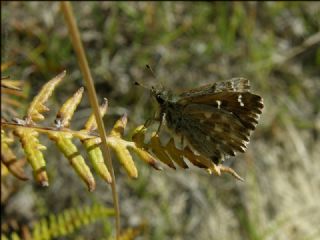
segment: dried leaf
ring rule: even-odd
[[[126,145],[125,141],[120,138],[116,137],[109,137],[108,140],[108,144],[114,151],[120,161],[120,162],[124,167],[130,177],[135,178],[139,177],[138,176],[138,172],[130,153],[126,147]]]
[[[175,169],[173,161],[177,163],[180,167],[189,168],[183,159],[184,158],[188,159],[193,165],[198,167],[206,169],[210,174],[214,173],[214,174],[219,176],[223,173],[228,173],[242,181],[244,180],[231,168],[221,165],[217,165],[213,163],[213,161],[193,152],[191,148],[188,146],[181,150],[176,147],[175,143],[172,137],[166,145],[167,146],[162,146],[159,137],[156,132],[153,132],[151,138],[150,142],[146,144],[144,142],[145,136],[147,129],[143,126],[138,126],[134,131],[132,138],[135,142],[137,147],[140,149],[148,149],[153,152],[158,159],[166,164],[170,167]]]
[[[110,136],[119,137],[121,137],[123,135],[125,127],[126,127],[127,121],[127,117],[125,113],[120,119],[118,119],[114,125],[114,126],[111,132],[110,131]]]
[[[89,158],[95,170],[103,179],[109,183],[111,183],[112,179],[104,160],[101,150],[99,146],[101,142],[100,138],[96,138],[92,139],[87,139],[82,141],[83,144],[88,152]]]
[[[146,130],[147,130],[144,125],[141,125],[136,128],[135,128],[133,132],[132,139],[136,144],[137,146],[142,148],[142,147],[144,148],[145,147],[145,143],[144,142]]]
[[[57,132],[55,133],[51,133],[49,134],[49,138],[54,141],[60,150],[65,156],[69,161],[71,165],[75,170],[77,173],[86,184],[90,192],[94,190],[96,186],[96,184],[93,176],[88,166],[85,162],[84,158],[81,156],[77,148],[73,143],[71,137],[72,139],[72,135],[70,136],[66,136],[66,134]]]
[[[146,131],[146,129],[144,125],[141,125],[136,128],[135,128],[133,132],[132,139],[134,141],[135,145],[130,147],[141,159],[150,165],[154,168],[158,170],[162,170],[161,166],[159,166],[156,159],[149,153],[148,153],[146,144],[144,144],[144,140]]]
[[[173,138],[172,140],[172,137],[164,148],[168,153],[172,160],[177,163],[180,167],[184,168],[188,168],[188,166],[183,160],[183,152],[180,150],[176,148]]]
[[[82,86],[76,93],[63,104],[58,113],[56,117],[55,122],[59,128],[68,127],[69,127],[70,123],[70,121],[77,107],[81,100],[83,93],[84,89]]]
[[[138,156],[140,158],[148,164],[154,168],[158,170],[162,170],[162,168],[158,165],[157,161],[153,156],[143,149],[135,146],[130,146],[129,148],[133,150]]]
[[[92,113],[85,125],[85,129],[89,132],[93,131],[97,129],[97,124],[95,118],[94,113]],[[100,112],[102,118],[105,114],[108,108],[108,102],[107,98],[104,98],[104,102],[100,107]]]
[[[28,178],[25,173],[23,168],[24,162],[20,160],[19,162],[16,157],[16,156],[12,151],[9,146],[9,144],[14,140],[7,137],[4,131],[1,131],[1,161],[7,168],[12,174],[21,180],[28,180]]]
[[[21,86],[22,84],[22,82],[20,81],[7,80],[1,79],[1,88],[4,88],[16,91],[21,91],[21,89],[17,86]]]
[[[40,144],[39,141],[38,136],[39,134],[35,130],[27,128],[21,127],[16,127],[14,131],[14,134],[19,137],[19,139],[21,143],[25,153],[28,161],[30,163],[33,170],[34,176],[37,182],[38,182],[43,186],[47,186],[49,185],[48,178],[46,170],[46,164],[41,150],[45,150],[46,148],[45,146]]]
[[[160,142],[159,137],[156,133],[153,133],[150,143],[150,147],[153,153],[157,156],[159,160],[166,164],[170,167],[174,169],[176,169],[176,168],[169,155],[165,152],[163,147],[162,146]]]
[[[59,82],[63,79],[66,74],[66,71],[64,71],[58,75],[44,85],[40,91],[34,98],[28,109],[27,116],[26,118],[28,122],[32,120],[33,121],[37,121],[42,120],[45,118],[44,117],[41,113],[49,110],[44,104],[51,95],[54,89]]]
[[[188,146],[186,147],[185,147],[183,151],[184,157],[188,159],[192,164],[200,168],[210,168],[213,164],[213,162],[207,159],[200,156],[196,156],[191,150]]]
[[[231,175],[241,181],[244,181],[244,179],[237,174],[236,171],[229,167],[227,167],[222,165],[218,166],[220,167],[220,171],[223,172],[231,174]]]

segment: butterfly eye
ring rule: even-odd
[[[155,95],[156,95],[156,91],[154,87],[152,85],[151,88],[151,93]]]
[[[156,97],[156,99],[159,104],[163,104],[164,102],[164,101],[163,97],[159,94],[157,94]]]

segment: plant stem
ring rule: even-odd
[[[65,18],[69,31],[72,43],[77,56],[81,71],[83,75],[85,81],[89,96],[90,103],[94,111],[95,116],[99,132],[102,142],[102,152],[107,164],[109,172],[111,173],[112,181],[111,186],[115,212],[116,222],[116,238],[119,239],[120,235],[120,213],[118,199],[118,193],[117,195],[115,176],[108,146],[107,145],[107,139],[105,128],[100,114],[98,101],[90,70],[88,63],[82,43],[80,37],[79,29],[78,29],[73,12],[72,7],[69,1],[62,1],[61,4],[61,8]]]

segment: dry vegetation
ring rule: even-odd
[[[105,126],[111,127],[121,114],[127,113],[129,119],[127,128],[129,132],[152,115],[156,107],[148,92],[133,85],[134,80],[149,85],[162,85],[176,92],[215,81],[241,76],[250,79],[252,88],[264,98],[265,107],[260,122],[251,140],[248,151],[229,163],[246,181],[240,182],[227,175],[218,178],[190,166],[189,170],[172,170],[165,166],[163,172],[156,171],[136,160],[140,177],[136,180],[129,179],[119,167],[115,165],[123,226],[133,226],[143,222],[147,225],[143,239],[245,239],[260,240],[279,239],[307,240],[320,238],[320,210],[319,206],[320,190],[320,99],[320,2],[236,2],[232,3],[150,2],[74,2],[74,8],[100,99],[107,97],[109,101],[109,111]],[[3,75],[8,75],[12,78],[27,80],[31,86],[28,94],[31,98],[46,81],[66,68],[69,72],[67,81],[58,89],[50,108],[54,111],[83,83],[58,3],[22,2],[1,2],[1,62],[15,62]],[[34,220],[70,207],[99,202],[112,206],[110,189],[101,181],[97,181],[97,190],[92,193],[86,191],[59,152],[52,145],[47,151],[49,177],[54,179],[47,190],[36,186],[33,181],[19,182],[11,176],[6,178],[1,190],[11,189],[10,197],[1,202],[2,230],[6,230],[9,223],[27,224]],[[97,224],[81,230],[82,239],[100,239],[108,229]],[[87,99],[81,103],[73,122],[75,128],[80,127],[91,112]],[[158,79],[153,78],[145,68],[146,63],[153,66]]]

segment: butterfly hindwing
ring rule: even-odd
[[[192,104],[186,107],[186,108],[188,123],[181,129],[183,134],[186,135],[191,145],[196,145],[196,149],[201,153],[208,157],[218,156],[223,158],[226,155],[234,156],[236,152],[244,152],[248,143],[250,135],[250,131],[241,124],[240,120],[236,118],[230,113],[226,111],[217,109],[214,107],[208,105],[198,104]],[[207,145],[212,150],[211,152],[205,149]]]

